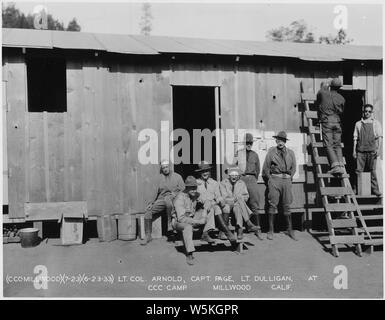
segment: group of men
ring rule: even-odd
[[[209,243],[215,242],[209,232],[217,227],[220,231],[217,238],[228,239],[233,246],[243,238],[244,224],[248,231],[254,233],[259,240],[263,240],[259,215],[260,203],[257,180],[261,170],[258,154],[252,150],[254,139],[253,134],[247,133],[242,143],[246,146],[238,151],[233,165],[224,171],[229,176],[220,182],[211,177],[211,165],[203,160],[195,171],[198,178],[189,175],[184,182],[180,175],[171,171],[169,161],[162,161],[160,165],[160,176],[155,200],[146,207],[145,220],[145,238],[141,244],[145,245],[151,241],[152,223],[153,215],[165,213],[168,219],[168,226],[182,234],[186,251],[187,264],[194,264],[194,253],[193,234],[194,228],[202,229],[201,239]],[[274,220],[280,204],[287,222],[287,233],[290,238],[297,241],[292,224],[290,205],[293,201],[292,182],[296,169],[296,160],[294,152],[286,147],[287,133],[282,131],[275,135],[276,146],[269,149],[266,155],[262,170],[262,177],[268,190],[268,215],[269,227],[266,239],[273,240],[274,228]],[[341,115],[344,110],[345,100],[338,90],[343,84],[337,78],[323,84],[317,95],[318,116],[324,144],[330,164],[330,174],[338,176],[346,173],[341,144],[342,129],[341,124]],[[356,173],[371,171],[371,188],[374,195],[381,196],[376,175],[376,161],[382,141],[382,129],[380,123],[373,118],[373,105],[365,104],[363,110],[363,118],[356,123],[353,136],[353,156],[357,161]],[[230,215],[234,216],[235,235],[229,222]]]
[[[169,220],[169,225],[175,230],[182,234],[185,247],[187,263],[191,265],[194,261],[193,251],[194,253],[193,234],[194,228],[202,229],[201,239],[211,244],[215,242],[209,232],[217,227],[220,231],[217,238],[228,239],[234,247],[243,237],[244,225],[249,232],[254,233],[259,240],[263,240],[261,230],[259,213],[260,203],[257,180],[261,170],[258,154],[251,149],[255,138],[248,132],[243,142],[246,146],[238,151],[234,164],[225,170],[228,177],[219,182],[210,177],[212,166],[203,160],[195,171],[198,178],[189,175],[184,182],[179,174],[172,172],[168,161],[162,161],[160,165],[161,173],[157,195],[152,203],[148,205],[145,215],[145,238],[141,244],[145,245],[151,241],[152,223],[153,215],[165,212]],[[287,233],[292,239],[297,241],[292,225],[290,209],[290,205],[293,199],[292,192],[292,180],[296,170],[296,161],[294,152],[286,147],[287,135],[283,130],[275,136],[276,146],[269,149],[263,165],[262,176],[268,188],[268,200],[269,230],[266,238],[273,241],[274,225],[274,219],[278,211],[278,207],[281,203],[288,227]],[[230,215],[234,217],[235,234],[231,231],[232,227],[229,223]]]

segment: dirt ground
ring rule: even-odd
[[[383,252],[379,251],[358,257],[351,250],[341,251],[339,259],[324,250],[320,242],[307,232],[297,232],[299,241],[295,242],[282,233],[276,235],[274,241],[259,241],[253,234],[247,234],[247,248],[243,254],[237,254],[222,244],[212,248],[205,246],[199,246],[195,255],[195,265],[188,267],[182,250],[164,239],[155,240],[145,247],[140,246],[138,241],[123,241],[119,240],[107,243],[92,239],[80,246],[60,246],[59,239],[51,239],[34,248],[21,248],[20,244],[4,244],[3,281],[4,297],[112,297],[193,298],[377,298],[383,298]],[[46,288],[36,289],[31,281],[42,270],[33,270],[39,264],[47,268],[48,282]],[[335,282],[346,286],[340,290],[333,287]],[[345,269],[348,276],[339,282],[344,273]]]

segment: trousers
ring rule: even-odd
[[[343,165],[343,157],[341,145],[341,140],[342,130],[340,122],[321,122],[322,130],[322,136],[327,153],[330,165],[332,168],[338,165]]]
[[[176,221],[173,226],[175,230],[182,233],[183,240],[185,248],[187,253],[195,252],[195,247],[193,241],[193,227],[202,227],[202,225],[198,224],[197,225],[197,221],[203,218],[206,211],[202,209],[197,211],[193,217],[189,217],[185,216]],[[210,230],[215,228],[214,210],[210,210],[207,214],[207,221],[203,228],[203,232],[206,232]]]
[[[357,162],[356,173],[358,174],[362,172],[367,171],[371,173],[371,191],[374,192],[379,192],[379,188],[378,183],[376,172],[376,166],[377,156],[376,152],[357,152]]]
[[[290,205],[293,201],[292,188],[292,184],[291,179],[271,176],[268,181],[268,201],[269,207],[268,212],[271,214],[278,214],[278,206],[281,201],[284,215],[290,215]]]
[[[241,178],[245,183],[249,194],[249,198],[248,203],[250,208],[254,214],[258,214],[259,205],[260,201],[258,191],[258,185],[256,177],[252,175],[246,175]]]

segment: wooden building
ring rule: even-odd
[[[344,84],[343,91],[348,102],[345,120],[347,131],[360,117],[363,102],[374,104],[377,119],[382,122],[382,47],[238,41],[135,36],[15,29],[3,29],[3,102],[4,204],[8,206],[9,218],[25,218],[24,204],[38,202],[87,201],[89,215],[95,215],[143,211],[146,202],[153,193],[153,178],[159,171],[158,164],[142,165],[138,162],[139,141],[137,136],[142,129],[151,128],[160,133],[162,121],[169,121],[172,128],[257,128],[262,122],[266,131],[285,130],[290,133],[301,133],[300,92],[317,92],[322,81],[332,77],[340,77]],[[304,168],[300,168],[300,174],[294,185],[295,201],[292,207],[301,209],[314,203],[314,197],[307,197]],[[217,165],[217,172],[220,176],[226,165]],[[353,142],[345,135],[345,148]],[[176,170],[186,174],[186,167],[180,166]],[[222,152],[220,147],[216,146],[216,155]],[[301,151],[306,152],[306,140]],[[261,183],[261,195],[265,186]]]

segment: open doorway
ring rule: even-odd
[[[344,112],[341,120],[343,133],[342,134],[342,141],[344,145],[343,153],[346,160],[346,169],[348,174],[350,174],[351,179],[353,178],[352,182],[354,182],[356,165],[356,160],[352,157],[353,149],[353,133],[356,122],[362,118],[362,108],[365,102],[365,90],[340,90],[339,92],[346,99]]]
[[[216,110],[215,87],[201,86],[173,86],[173,129],[185,129],[189,133],[190,139],[190,159],[189,163],[183,163],[174,165],[174,170],[181,175],[184,179],[189,175],[196,176],[195,171],[197,164],[193,162],[194,158],[193,147],[193,129],[209,129],[212,133],[216,128]],[[212,140],[211,152],[213,168],[211,173],[213,178],[215,179],[217,170],[216,165],[216,140],[214,136]],[[199,160],[209,160],[209,155],[205,155],[204,150],[203,139],[201,139],[201,156]],[[180,136],[178,141],[174,142],[175,145],[181,140]]]

